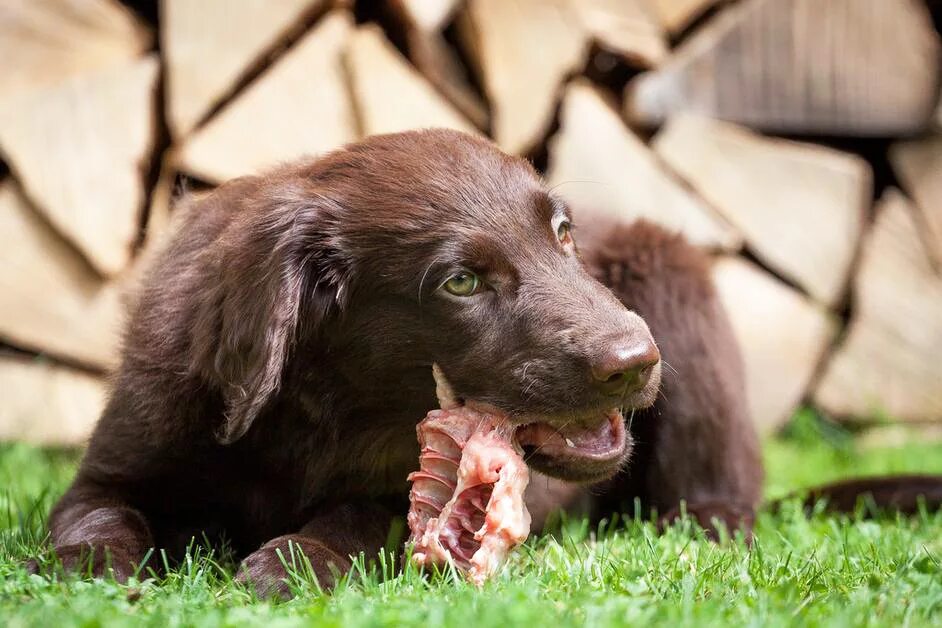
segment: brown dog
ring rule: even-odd
[[[532,432],[581,429],[578,447],[529,450],[529,463],[540,472],[567,480],[606,483],[595,505],[603,515],[635,499],[666,512],[685,498],[693,515],[718,516],[734,526],[749,516],[759,500],[762,471],[756,438],[745,411],[743,378],[736,346],[708,277],[706,258],[678,238],[646,224],[614,228],[575,250],[567,207],[545,189],[528,163],[502,154],[490,143],[454,132],[437,130],[374,137],[316,160],[229,182],[187,207],[175,238],[150,271],[126,335],[123,360],[109,404],[94,433],[78,477],[52,513],[50,524],[54,549],[67,567],[94,554],[94,570],[103,571],[107,552],[117,578],[126,578],[151,546],[177,555],[193,537],[225,538],[243,559],[244,573],[261,584],[276,584],[284,573],[276,551],[292,541],[308,555],[318,576],[329,583],[329,563],[345,568],[350,553],[373,553],[384,544],[391,517],[406,513],[407,474],[417,466],[416,422],[437,405],[430,365],[439,364],[459,396],[498,407]],[[608,411],[637,409],[630,427],[636,444],[629,466],[630,434],[602,428]],[[673,367],[661,370],[660,355]]]

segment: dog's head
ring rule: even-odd
[[[597,479],[612,473],[628,453],[628,439],[619,410],[652,404],[660,380],[659,354],[646,324],[588,274],[578,254],[568,207],[546,189],[527,162],[503,154],[490,143],[455,132],[436,130],[374,137],[309,164],[273,174],[265,184],[235,182],[240,214],[226,230],[228,252],[220,257],[221,280],[198,324],[216,330],[217,344],[203,347],[202,365],[227,384],[228,420],[221,440],[237,439],[279,388],[286,362],[301,364],[316,352],[321,369],[326,363],[366,416],[380,412],[415,423],[435,404],[431,365],[438,364],[459,397],[481,407],[499,409],[519,425],[518,439],[536,468],[568,479]]]

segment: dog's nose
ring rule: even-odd
[[[595,386],[605,394],[624,394],[626,390],[631,391],[641,388],[649,379],[652,369],[660,360],[659,351],[650,337],[641,340],[622,337],[607,342],[591,363],[591,373]]]

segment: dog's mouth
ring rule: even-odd
[[[523,452],[527,464],[545,474],[565,480],[583,482],[599,481],[609,478],[617,472],[630,452],[631,442],[621,410],[617,408],[590,414],[580,418],[565,420],[552,420],[547,417],[531,417],[510,419],[501,409],[458,397],[440,368],[435,364],[433,370],[440,407],[444,409],[465,405],[486,414],[505,417],[507,421],[516,424],[513,439]]]
[[[630,443],[622,413],[616,407],[595,420],[564,423],[558,426],[547,422],[538,421],[518,426],[514,438],[524,452],[527,463],[546,474],[573,481],[592,481],[606,479],[617,471],[629,452]]]
[[[534,422],[517,427],[515,439],[524,450],[530,449],[549,456],[578,458],[590,461],[604,461],[622,457],[626,444],[624,421],[620,410],[612,409],[603,419],[592,422],[570,423],[557,427],[545,422]]]

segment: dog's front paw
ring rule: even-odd
[[[350,560],[333,551],[317,540],[301,535],[288,535],[273,539],[245,558],[240,565],[237,581],[248,584],[253,587],[261,598],[278,597],[285,599],[291,596],[289,581],[289,570],[303,573],[307,569],[306,560],[321,587],[331,589],[335,583],[333,570],[343,572],[349,570],[352,564]]]
[[[58,562],[55,566],[61,566],[62,570],[94,578],[102,578],[110,576],[119,583],[126,583],[130,577],[136,574],[138,569],[136,562],[127,551],[119,547],[99,546],[87,543],[55,547],[53,552]],[[37,560],[32,560],[27,563],[27,570],[31,573],[41,573],[49,569]]]

